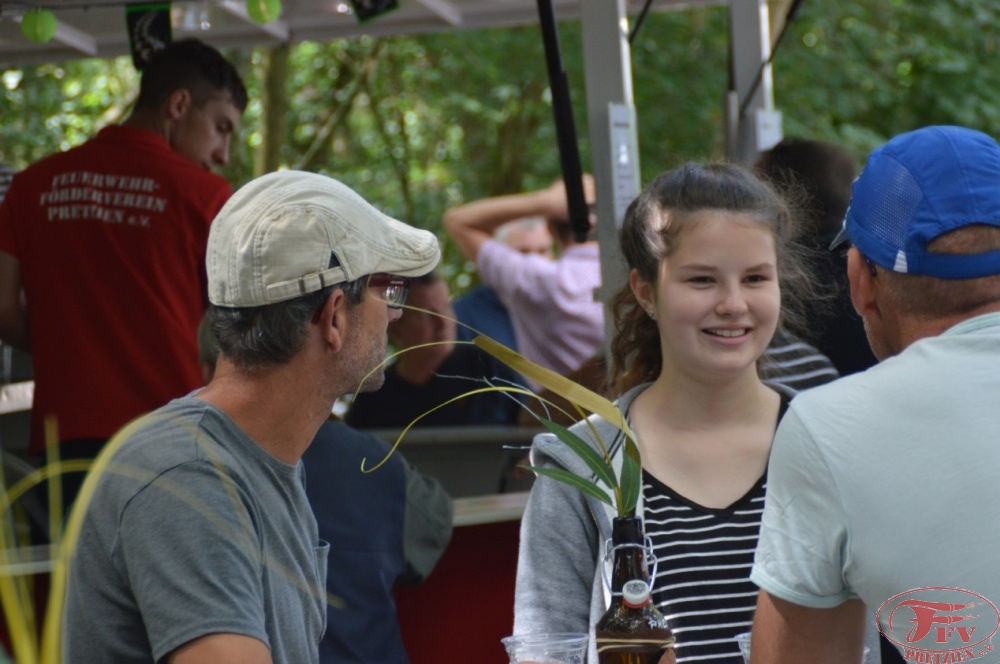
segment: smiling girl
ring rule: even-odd
[[[628,208],[621,233],[621,246],[630,270],[628,283],[612,302],[617,332],[611,346],[613,383],[619,396],[617,404],[631,424],[642,459],[643,487],[637,514],[641,516],[659,562],[652,595],[676,637],[677,662],[742,664],[734,636],[750,629],[758,589],[748,579],[758,534],[766,484],[766,470],[772,435],[790,397],[761,382],[756,365],[783,318],[782,291],[804,277],[786,242],[790,217],[781,197],[747,170],[730,164],[687,165],[657,177]],[[541,476],[535,483],[522,524],[515,608],[515,633],[589,631],[607,608],[601,558],[614,514],[607,506],[566,485]],[[544,434],[536,439],[531,453],[534,465],[562,468],[590,478],[588,468],[554,436]],[[596,415],[590,419],[615,457],[621,453],[622,434]],[[591,440],[588,426],[577,424],[573,431]]]

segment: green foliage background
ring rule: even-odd
[[[532,27],[382,39],[369,38],[303,44],[283,49],[233,51],[226,53],[244,74],[252,100],[244,119],[244,131],[223,174],[237,187],[260,171],[280,166],[325,172],[347,182],[386,211],[439,234],[441,213],[449,206],[480,197],[545,186],[558,175],[559,167],[539,28]],[[990,66],[996,57],[998,5],[990,0],[811,2],[805,2],[781,43],[774,61],[775,100],[784,117],[784,134],[835,141],[851,148],[861,164],[866,153],[894,134],[928,124],[960,124],[1000,135],[1000,69]],[[643,181],[687,159],[723,158],[722,99],[728,86],[727,19],[725,7],[658,13],[648,17],[631,49]],[[83,60],[0,72],[0,161],[19,167],[76,144],[126,115],[138,83],[128,57],[111,60]],[[589,163],[579,25],[567,22],[560,27],[564,58],[574,100],[583,164]],[[471,269],[446,242],[446,272],[458,291],[471,283]],[[279,88],[262,104],[269,80]]]

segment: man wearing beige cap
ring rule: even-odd
[[[303,488],[301,458],[339,395],[358,389],[378,389],[382,373],[374,370],[384,358],[387,323],[399,317],[409,278],[430,272],[441,256],[434,236],[383,215],[342,183],[320,175],[288,171],[261,176],[240,189],[224,206],[211,227],[207,256],[211,324],[220,348],[216,373],[208,387],[172,402],[126,427],[113,439],[85,485],[69,528],[81,534],[71,565],[64,619],[64,662],[287,663],[316,662],[325,620],[326,543],[321,541]]]

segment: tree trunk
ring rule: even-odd
[[[262,64],[262,75],[261,114],[259,130],[262,139],[255,152],[253,175],[256,177],[277,170],[281,163],[281,151],[286,142],[286,134],[288,107],[288,97],[285,86],[288,76],[287,70],[290,47],[286,44],[264,50]]]

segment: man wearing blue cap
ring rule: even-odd
[[[769,487],[752,577],[761,588],[753,633],[753,663],[861,662],[866,610],[877,613],[878,629],[908,662],[998,662],[1000,655],[990,640],[1000,624],[1000,528],[996,527],[1000,490],[996,469],[1000,460],[1000,145],[983,133],[956,127],[929,127],[898,136],[873,153],[855,184],[843,231],[835,245],[849,241],[848,268],[852,296],[880,365],[797,396],[778,428],[769,463]]]

